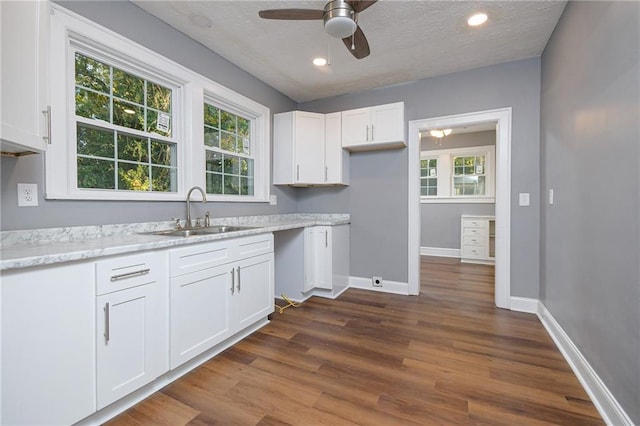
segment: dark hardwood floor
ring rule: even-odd
[[[496,309],[493,300],[494,267],[490,266],[462,264],[456,259],[422,257],[421,292],[418,298],[350,289],[335,301],[314,297],[298,308],[288,308],[282,316],[276,312],[270,324],[111,421],[108,425],[354,425],[442,425],[465,424],[500,425],[599,425],[603,422],[573,373],[535,315]]]

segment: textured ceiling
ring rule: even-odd
[[[380,87],[501,63],[540,56],[565,6],[566,1],[451,1],[381,0],[359,15],[359,24],[369,40],[371,55],[358,61],[348,51],[341,40],[330,38],[324,31],[322,21],[293,21],[263,20],[258,17],[258,10],[285,8],[323,9],[325,1],[138,1],[134,3],[295,100],[301,102]],[[489,21],[480,27],[472,28],[465,23],[468,17],[478,11],[488,13]],[[189,18],[193,13],[210,18],[212,26],[203,28],[194,25]],[[330,66],[319,68],[310,63],[314,57],[325,56],[330,52]]]

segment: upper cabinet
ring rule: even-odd
[[[1,107],[2,112],[0,140],[2,152],[15,155],[27,152],[44,152],[47,147],[50,112],[47,106],[46,76],[47,72],[46,57],[48,18],[48,2],[34,1],[1,1],[0,6],[1,32],[1,73],[0,88],[2,92]]]
[[[404,102],[395,103],[344,111],[342,113],[342,147],[351,151],[362,151],[405,147]]]
[[[274,161],[273,180],[275,185],[309,186],[316,185],[348,185],[348,153],[343,152],[340,139],[341,119],[340,113],[326,114],[298,111],[274,114]]]

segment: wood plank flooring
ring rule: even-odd
[[[602,420],[574,375],[535,315],[507,311],[495,308],[493,300],[494,267],[490,266],[462,264],[456,259],[422,257],[421,293],[417,298],[351,289],[336,300],[312,298],[298,308],[288,308],[283,315],[275,313],[270,324],[111,421],[109,425],[394,425],[549,425],[602,425]]]

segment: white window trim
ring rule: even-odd
[[[128,39],[58,5],[50,4],[50,42],[49,59],[51,76],[64,76],[62,83],[50,84],[50,103],[52,108],[51,141],[45,156],[45,195],[47,199],[112,200],[159,201],[184,200],[187,192],[193,186],[204,187],[205,177],[203,115],[203,104],[205,96],[234,107],[255,118],[255,143],[256,155],[254,196],[212,196],[211,201],[248,202],[270,202],[270,109]],[[179,142],[177,148],[178,185],[175,193],[78,189],[76,179],[77,172],[73,88],[75,84],[73,71],[75,64],[71,53],[73,43],[96,49],[104,56],[110,57],[126,64],[126,69],[141,69],[141,76],[150,75],[145,69],[151,69],[154,76],[158,76],[180,88],[174,90],[174,116],[172,130]]]
[[[420,204],[467,203],[495,203],[495,146],[491,145],[485,146],[477,146],[461,148],[424,151],[420,152],[420,160],[436,158],[438,160],[437,167],[437,175],[438,179],[437,190],[438,196],[420,196]],[[452,194],[453,167],[452,165],[453,157],[460,156],[476,156],[479,155],[484,155],[486,159],[485,168],[487,196],[456,196]]]

